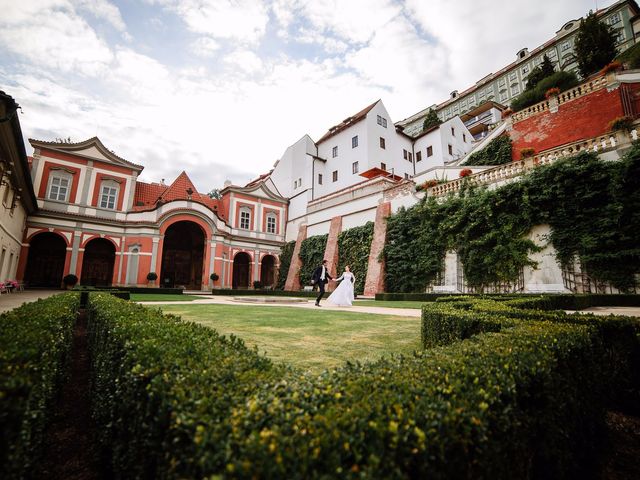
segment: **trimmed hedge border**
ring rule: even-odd
[[[74,290],[104,291],[112,292],[117,291],[138,294],[175,294],[182,295],[184,289],[180,288],[149,287],[120,287],[116,286],[108,287],[75,287]]]
[[[318,293],[317,291],[312,291],[308,292],[304,291],[291,291],[273,290],[251,289],[246,290],[224,289],[212,289],[212,295],[229,296],[270,296],[293,297],[298,297],[313,298],[317,297]]]
[[[68,357],[71,348],[78,304],[78,294],[66,293],[29,303],[0,315],[0,430],[2,434],[0,441],[0,478],[31,478],[42,453],[44,430],[54,414],[50,408],[66,370]]]
[[[486,312],[478,323],[486,327],[492,315],[500,331],[471,335],[469,339],[426,350],[411,357],[392,357],[368,364],[350,364],[315,377],[277,365],[247,349],[239,339],[221,337],[214,331],[143,307],[92,293],[90,328],[94,367],[95,413],[105,446],[112,445],[114,475],[131,478],[203,478],[211,476],[251,478],[575,478],[592,471],[598,451],[608,390],[619,389],[617,382],[637,365],[638,337],[628,332],[637,325],[628,319],[588,319],[582,322],[523,320]],[[479,315],[473,302],[466,299],[456,302],[439,302],[428,305],[452,316]],[[499,308],[523,316],[528,312],[501,303],[484,301],[486,308]],[[551,318],[555,312],[538,312]]]

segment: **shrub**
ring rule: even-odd
[[[630,68],[635,69],[640,67],[640,44],[634,44],[616,57],[616,60],[623,63],[623,64],[627,64]]]
[[[471,154],[468,159],[464,163],[465,166],[476,166],[499,165],[508,163],[512,161],[512,141],[508,135],[502,135],[488,142],[486,147],[479,151]]]
[[[472,175],[473,173],[471,169],[461,169],[459,173],[459,177],[462,178]]]
[[[346,265],[349,265],[351,272],[355,275],[354,294],[361,295],[364,290],[366,277],[368,269],[368,265],[370,249],[373,236],[374,222],[367,222],[365,225],[348,229],[340,233],[338,237],[339,260],[335,274],[338,276],[343,272]]]
[[[157,280],[158,276],[157,273],[153,272],[149,272],[146,277],[148,281],[153,281]]]
[[[63,277],[63,284],[68,287],[72,287],[76,285],[78,282],[78,278],[76,275],[72,274],[68,274]]]
[[[560,89],[557,87],[552,87],[545,92],[545,98],[548,99],[552,97],[552,96],[556,96],[560,93]]]
[[[214,282],[219,280],[219,275],[215,272],[210,275],[210,279]]]
[[[257,280],[255,281],[253,281],[253,288],[257,290],[260,289],[262,289],[263,286],[261,281]]]
[[[542,101],[544,97],[540,95],[537,89],[531,90],[526,90],[512,100],[510,105],[512,110],[516,112]]]
[[[41,458],[44,429],[53,417],[51,407],[65,370],[71,346],[78,302],[78,294],[67,293],[24,305],[0,316],[0,430],[2,434],[0,441],[0,478],[32,478],[34,468]]]
[[[281,247],[281,251],[279,257],[280,262],[277,283],[275,288],[278,290],[284,290],[285,285],[291,261],[292,256],[295,246],[296,241],[290,241],[285,244]]]
[[[602,69],[599,74],[605,75],[610,72],[620,70],[622,67],[622,63],[619,61],[614,60],[608,64],[604,67]]]
[[[520,154],[521,158],[529,158],[534,156],[535,154],[535,149],[533,148],[524,148],[520,150]]]
[[[615,131],[619,130],[629,132],[633,129],[633,118],[626,116],[622,117],[618,117],[611,121],[608,125],[608,129],[611,131]]]
[[[553,88],[560,89],[558,93],[574,87],[579,83],[578,79],[573,72],[558,71],[538,82],[535,88],[524,91],[517,97],[512,100],[511,107],[514,111],[518,111],[542,101],[545,97],[545,93]]]

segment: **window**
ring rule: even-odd
[[[298,188],[298,184],[297,180],[294,180],[294,189],[297,189]]]
[[[332,150],[332,157],[334,158],[338,156],[338,146],[334,146]]]
[[[332,178],[333,182],[337,182],[338,180],[338,172],[337,170],[332,172]]]
[[[405,149],[403,149],[403,157],[405,160],[408,159],[408,151]]]
[[[514,82],[517,81],[517,74],[514,72],[510,74],[509,77],[510,82]]]
[[[359,169],[359,162],[357,161],[352,163],[352,173],[354,174],[358,173]]]
[[[453,153],[453,150],[452,145],[449,144],[448,147],[448,151],[449,155],[451,155],[452,157]]]
[[[512,85],[511,92],[512,96],[518,95],[519,93],[519,85],[514,85],[513,87]]]
[[[104,184],[102,185],[100,205],[101,208],[115,209],[118,190],[116,186],[110,184],[111,182],[108,184]]]
[[[274,234],[276,233],[276,216],[273,214],[268,214],[266,218],[266,225],[267,233]]]
[[[382,126],[385,128],[387,128],[387,119],[379,115],[377,115],[377,124]]]
[[[386,171],[387,169],[386,165],[385,163],[381,163],[381,169]]]
[[[240,212],[240,228],[242,229],[246,229],[246,230],[250,229],[251,217],[251,213],[249,208],[247,207],[241,207]]]
[[[300,177],[298,180],[298,186],[301,187],[302,185],[302,180]]]
[[[455,131],[454,127],[451,127],[451,132],[452,136],[455,136]]]
[[[608,25],[613,25],[621,21],[620,13],[619,12],[612,15],[612,16],[608,18],[606,23],[610,24]]]
[[[318,184],[321,185],[323,184],[323,176],[322,174],[318,174]]]
[[[500,94],[500,100],[503,101],[507,100],[508,98],[508,93],[505,91]]]
[[[420,152],[416,152],[416,162],[420,162],[422,159],[422,152],[418,151]]]
[[[522,74],[525,75],[529,73],[529,67],[525,65],[522,69]]]
[[[358,137],[357,135],[353,137],[352,138],[352,148],[354,148],[358,147]]]
[[[385,139],[382,137],[380,137],[380,148],[385,149],[386,147]]]
[[[427,154],[427,157],[429,157],[433,156],[433,150],[432,146],[428,146],[426,150]]]
[[[563,42],[561,46],[561,51],[563,52],[568,50],[572,47],[571,46],[570,42]]]
[[[621,29],[614,33],[614,40],[616,43],[620,43],[623,42],[625,38],[624,33],[624,29]]]
[[[412,162],[413,160],[413,155],[410,151],[408,154],[408,161]]]
[[[466,135],[467,134],[463,133],[463,142],[467,143],[466,142]]]
[[[409,179],[409,175],[408,173],[404,173],[404,179],[407,180]]]
[[[51,200],[63,201],[67,201],[67,197],[69,190],[70,179],[68,177],[59,175],[60,174],[54,174],[51,179],[49,193],[48,198]]]

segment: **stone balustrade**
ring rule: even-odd
[[[628,145],[633,141],[638,140],[638,130],[634,128],[631,132],[613,132],[586,140],[575,142],[542,152],[534,156],[494,167],[466,177],[453,180],[427,189],[427,196],[439,197],[458,192],[465,182],[475,185],[486,185],[497,184],[521,175],[537,166],[550,164],[561,158],[575,155],[583,151],[590,151],[600,153],[613,150],[621,146]]]
[[[550,110],[554,111],[558,106],[575,99],[590,94],[607,86],[609,82],[609,76],[600,76],[579,85],[550,98],[514,113],[511,117],[512,123],[516,123],[530,117]]]

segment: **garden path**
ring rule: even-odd
[[[26,290],[22,292],[3,294],[0,295],[0,313],[8,311],[20,306],[24,303],[35,301],[39,299],[43,299],[62,292],[62,290]]]

